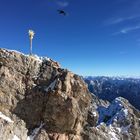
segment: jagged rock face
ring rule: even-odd
[[[140,114],[138,110],[131,106],[128,101],[122,98],[117,99],[112,102],[112,104],[106,101],[100,100],[94,95],[90,94],[88,90],[87,86],[82,79],[78,76],[65,69],[62,69],[58,63],[50,59],[46,58],[41,59],[36,56],[27,56],[17,52],[0,49],[0,139],[3,140],[107,140],[132,139],[136,140],[140,137],[139,122]],[[123,119],[119,117],[123,115]]]
[[[139,131],[140,123],[140,112],[133,107],[127,100],[121,97],[119,97],[112,101],[112,102],[110,105],[106,106],[99,105],[96,110],[97,112],[94,111],[93,113],[96,117],[98,114],[98,122],[96,126],[97,127],[86,127],[85,130],[85,140],[93,140],[93,138],[97,139],[106,140],[138,140],[140,135],[140,129]]]
[[[91,96],[86,86],[81,78],[65,69],[61,69],[58,63],[53,61],[49,59],[44,59],[40,60],[35,56],[26,56],[22,54],[13,51],[9,51],[2,49],[0,51],[0,73],[1,77],[0,84],[0,103],[1,105],[0,110],[7,115],[14,114],[18,117],[25,122],[26,126],[30,133],[32,129],[38,126],[42,123],[44,123],[43,128],[48,137],[53,137],[53,133],[57,133],[57,135],[62,134],[60,137],[66,137],[69,139],[70,135],[78,135],[79,138],[82,131],[83,127],[86,123],[87,116],[91,101]],[[63,136],[65,135],[67,132],[67,136]]]

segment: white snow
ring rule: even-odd
[[[24,55],[22,52],[16,50],[12,50],[3,48],[3,51],[6,52],[13,52]]]
[[[111,135],[111,140],[120,140],[116,137],[116,133],[114,132],[109,132],[110,137]]]
[[[41,63],[44,61],[50,61],[50,58],[46,57],[41,57],[37,55],[31,55],[29,56],[35,59]]]
[[[39,57],[39,60],[40,58],[43,62],[45,60],[50,61],[50,58],[46,57]]]
[[[1,118],[10,123],[14,123],[13,122],[10,118],[6,116],[1,112],[0,113],[0,118]]]
[[[15,134],[12,140],[20,140]]]
[[[15,50],[3,49],[3,51],[8,53],[9,52],[13,52],[23,55],[27,57],[31,57],[40,62],[40,63],[45,60],[50,61],[50,58],[46,57],[41,57],[35,54],[31,55],[22,53],[22,52]]]
[[[106,126],[105,123],[102,123],[96,127],[96,130],[101,131],[103,126],[104,129],[104,127],[107,129],[104,130],[103,128],[102,135],[103,135],[108,138],[105,139],[112,140],[120,140],[120,138],[118,134],[119,133],[119,129],[116,129],[118,128],[111,126],[113,125]]]
[[[40,59],[40,57],[36,55],[32,55],[28,56],[31,57],[41,63],[42,63],[42,59]]]
[[[121,132],[121,128],[120,127],[116,127],[116,130],[120,133]]]
[[[116,98],[108,107],[109,108],[107,108],[100,106],[97,110],[99,113],[99,119],[98,124],[99,124],[105,120],[106,119],[109,119],[107,120],[106,120],[106,124],[109,125],[113,123],[115,121],[121,120],[125,119],[128,115],[128,110],[125,108],[124,107],[122,101],[124,99],[120,98]]]
[[[132,124],[125,126],[126,127],[122,126],[121,129],[121,133],[124,134],[128,134],[128,131],[131,125]]]
[[[27,140],[34,140],[34,139],[39,132],[40,130],[44,125],[43,122],[39,127],[34,129],[31,135],[27,137]]]
[[[125,116],[129,115],[128,114],[128,109],[124,109],[123,111]]]
[[[108,108],[101,106],[96,110],[99,112],[99,116],[98,125],[97,124],[96,128],[99,128],[103,126],[104,125],[105,125],[108,132],[108,134],[111,140],[119,140],[120,138],[119,134],[122,133],[120,134],[125,134],[129,135],[129,132],[128,131],[131,125],[132,124],[125,126],[121,126],[117,125],[117,122],[122,122],[128,118],[128,109],[126,108],[125,107],[123,103],[123,98],[117,98],[107,107]]]
[[[93,80],[91,80],[90,83],[92,85],[94,85],[95,84]]]
[[[28,55],[31,57],[35,59],[40,62],[46,61],[44,60],[50,61],[50,58],[46,57],[41,57],[35,54],[36,55]]]
[[[96,117],[97,115],[97,113],[96,112],[92,112],[93,116]]]
[[[112,128],[112,125],[109,125],[108,129],[109,127],[109,134],[108,132],[109,136],[110,134],[111,140],[119,140],[116,134],[116,130],[113,126]]]
[[[54,80],[45,90],[47,93],[49,89],[53,90],[56,84],[56,80]]]

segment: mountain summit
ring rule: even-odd
[[[140,112],[131,105],[126,99],[122,98],[117,98],[111,103],[99,99],[94,95],[90,93],[87,86],[83,80],[77,75],[67,70],[62,68],[58,63],[48,58],[40,58],[36,56],[30,56],[17,52],[4,49],[0,49],[0,139],[3,140],[121,140],[119,139],[128,140],[138,140],[140,135],[140,119]]]

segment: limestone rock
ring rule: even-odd
[[[31,56],[25,55],[19,52],[12,51],[4,49],[0,49],[0,140],[12,140],[16,139],[23,140],[95,140],[132,139],[136,140],[139,138],[140,134],[139,126],[140,122],[140,112],[130,105],[128,101],[122,98],[118,98],[111,103],[106,101],[100,100],[94,95],[89,92],[87,86],[83,80],[78,75],[74,74],[68,70],[61,68],[58,63],[48,58],[40,58],[37,56]]]

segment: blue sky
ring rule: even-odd
[[[3,48],[14,49],[20,51],[24,53],[29,53],[29,45],[28,30],[32,29],[36,32],[33,42],[33,53],[37,54],[40,56],[47,56],[61,63],[64,68],[67,68],[76,73],[82,75],[101,75],[118,76],[122,75],[127,76],[140,76],[140,7],[140,0],[115,0],[117,1],[109,0],[11,0],[0,0],[0,47]],[[62,16],[57,13],[57,9],[63,9],[69,14],[66,16]]]

